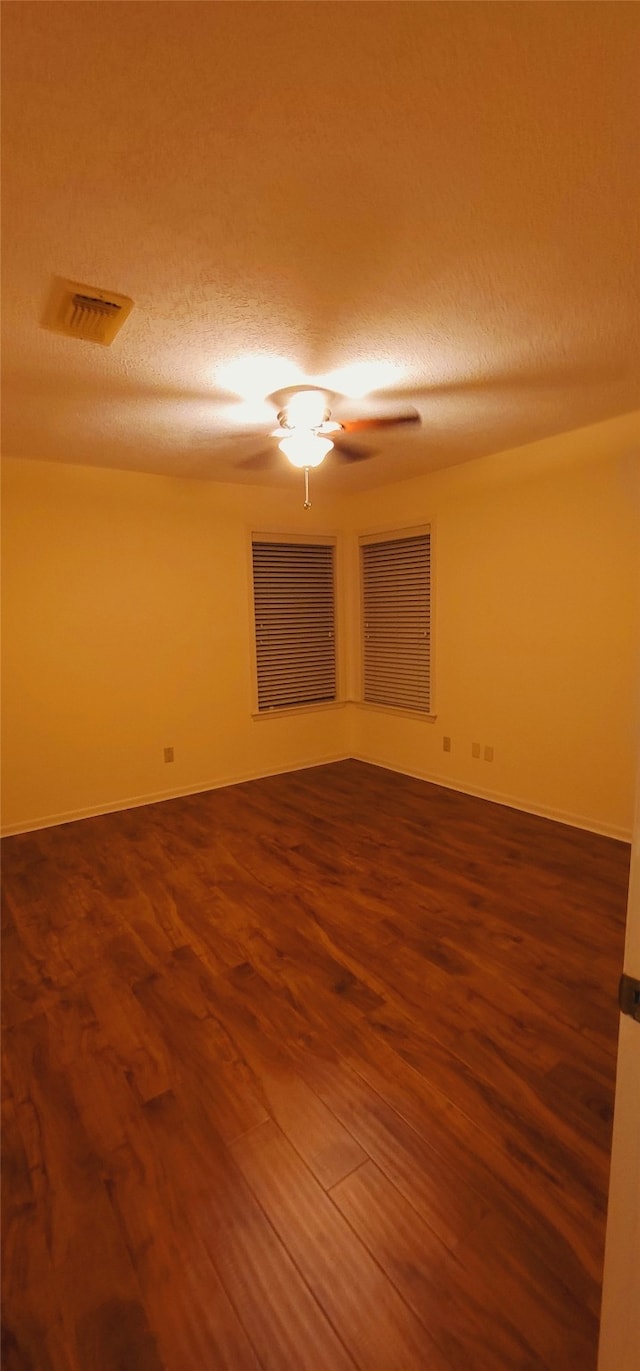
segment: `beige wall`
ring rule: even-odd
[[[3,696],[4,831],[351,755],[626,837],[631,828],[639,648],[640,524],[638,509],[638,415],[628,417],[373,492],[331,500],[317,485],[313,511],[303,513],[298,485],[275,490],[227,486],[36,462],[6,461],[4,473]],[[340,542],[342,655],[346,694],[357,697],[359,650],[357,533],[433,521],[435,550],[435,722],[355,706],[252,719],[249,531],[345,532]],[[471,759],[473,741],[494,747],[494,762]],[[164,765],[163,747],[175,747],[175,763]],[[442,752],[442,735],[452,737],[452,753]]]
[[[355,756],[597,829],[628,837],[632,824],[640,630],[640,519],[638,499],[640,416],[632,415],[363,495],[350,497],[347,522],[353,533],[433,522],[435,579],[435,722],[356,707],[351,712],[351,752]],[[494,747],[493,762],[472,759],[472,742]],[[452,752],[443,753],[443,734],[452,737]]]
[[[340,757],[347,753],[345,708],[252,719],[249,531],[334,532],[337,510],[326,497],[305,515],[299,484],[279,490],[226,486],[78,467],[7,460],[4,466],[3,617],[4,685],[3,698],[3,827],[6,832],[179,791],[188,791]],[[175,763],[164,765],[163,747],[174,746]]]

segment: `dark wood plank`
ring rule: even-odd
[[[41,1368],[45,1371],[68,1371],[72,1364],[65,1350],[65,1340],[60,1309],[54,1294],[54,1274],[47,1248],[47,1234],[37,1204],[27,1155],[18,1122],[18,1110],[12,1096],[7,1092],[3,1104],[2,1137],[3,1175],[2,1180],[3,1290],[2,1365],[12,1371]]]
[[[212,1130],[227,1143],[269,1117],[266,1108],[259,1096],[253,1078],[229,1037],[210,1013],[204,978],[205,970],[194,953],[184,956],[176,953],[166,971],[152,976],[136,985],[135,993],[155,1029],[172,1048],[174,1064],[181,1081],[198,1094]]]
[[[539,1268],[533,1255],[511,1230],[508,1236],[492,1230],[492,1241],[488,1242],[489,1217],[475,1231],[471,1254],[466,1244],[461,1244],[454,1255],[448,1251],[404,1196],[371,1161],[336,1186],[331,1193],[336,1204],[446,1354],[456,1371],[469,1371],[469,1348],[473,1348],[473,1371],[549,1371],[574,1371],[578,1352],[587,1362],[592,1353],[595,1325],[561,1287],[552,1284],[544,1267]]]
[[[54,1304],[53,1326],[59,1323],[69,1364],[74,1368],[96,1367],[96,1371],[119,1371],[126,1357],[142,1371],[162,1371],[162,1363],[144,1311],[137,1277],[123,1242],[103,1184],[98,1158],[91,1148],[65,1074],[58,1063],[55,1040],[44,1015],[10,1029],[8,1051],[20,1125],[20,1103],[27,1108],[36,1127],[29,1127],[30,1165],[36,1205],[28,1207],[31,1240],[23,1242],[27,1252],[38,1251],[36,1271],[38,1282],[44,1279],[47,1300]],[[17,1345],[23,1342],[31,1350],[37,1343],[33,1328],[32,1314],[43,1323],[38,1290],[30,1290],[31,1299],[21,1298],[22,1320],[7,1310],[7,1322]],[[15,1248],[10,1263],[12,1279],[20,1281],[14,1267]]]
[[[266,1109],[321,1184],[327,1189],[366,1161],[367,1154],[295,1068],[293,1055],[282,1036],[274,1032],[268,1012],[263,1012],[262,1001],[270,992],[264,981],[246,963],[213,982],[212,990],[215,1000],[215,1014],[225,1025],[245,1065],[251,1072]]]
[[[417,1371],[427,1365],[434,1371],[452,1371],[446,1357],[439,1352],[426,1328],[417,1320],[311,1174],[274,1122],[268,1122],[235,1142],[232,1151],[244,1175],[310,1287],[362,1371],[375,1365],[393,1367],[401,1371]]]
[[[127,1135],[127,1130],[138,1111],[138,1097],[133,1076],[116,1052],[112,1049],[93,1008],[86,985],[78,983],[73,989],[67,988],[56,1004],[48,1010],[47,1018],[50,1040],[55,1046],[55,1065],[69,1090],[82,1125],[87,1143],[99,1167],[113,1149],[122,1145]]]
[[[137,1270],[149,1318],[154,1328],[165,1366],[181,1371],[200,1371],[209,1365],[220,1371],[259,1371],[260,1363],[206,1247],[193,1223],[187,1195],[173,1168],[176,1162],[175,1151],[168,1152],[158,1145],[158,1131],[145,1113],[125,1145],[110,1156],[107,1188],[117,1214],[129,1252]],[[183,1114],[178,1125],[183,1132],[186,1121]]]
[[[171,1055],[161,1035],[155,1031],[152,1023],[126,979],[118,975],[116,967],[108,966],[104,972],[99,972],[86,979],[85,987],[88,1000],[115,1059],[128,1079],[133,1082],[141,1099],[147,1100],[170,1089],[175,1083],[176,1072]]]
[[[8,1027],[37,1015],[51,1003],[55,995],[53,983],[42,973],[36,962],[29,955],[13,921],[5,910],[2,927],[1,998],[3,1027]]]
[[[200,1284],[200,1299],[190,1310],[195,1319],[209,1281],[206,1273],[193,1271],[204,1248],[245,1330],[246,1336],[265,1371],[283,1371],[290,1366],[310,1371],[353,1371],[353,1362],[231,1160],[207,1130],[207,1117],[196,1096],[168,1093],[146,1104],[133,1143],[140,1180],[134,1184],[128,1157],[113,1171],[112,1194],[133,1251],[143,1258],[144,1282],[151,1308],[155,1306],[157,1292],[152,1289],[159,1254],[173,1236],[179,1258],[170,1264],[161,1287],[170,1300],[174,1283],[180,1288],[182,1300],[191,1303],[190,1285],[183,1286],[182,1263]],[[216,1366],[221,1344],[216,1324],[204,1364]],[[230,1337],[228,1314],[223,1317],[225,1356]],[[182,1363],[177,1359],[170,1364],[179,1371]],[[217,1287],[213,1291],[214,1300],[220,1299]]]
[[[398,1111],[353,1068],[355,1046],[358,1040],[350,1023],[337,1051],[324,1032],[312,1027],[299,1009],[282,1000],[257,972],[248,967],[234,974],[234,984],[254,1006],[259,1005],[266,1034],[286,1042],[291,1059],[308,1085],[358,1144],[362,1154],[375,1158],[392,1176],[399,1188],[407,1190],[415,1204],[449,1247],[455,1248],[461,1237],[477,1224],[486,1211],[488,1202],[482,1192],[483,1186],[469,1186],[465,1169],[451,1167],[443,1149],[439,1154],[433,1151],[428,1115],[423,1111],[419,1129],[409,1126]]]
[[[505,1147],[498,1127],[493,1135],[478,1129],[467,1115],[431,1084],[427,1057],[420,1070],[408,1062],[385,1041],[372,1043],[363,1034],[339,1065],[342,1074],[348,1073],[342,1086],[334,1074],[316,1083],[339,1109],[338,1090],[347,1101],[354,1092],[348,1082],[353,1071],[422,1138],[426,1137],[438,1160],[436,1174],[442,1164],[450,1173],[464,1178],[465,1185],[482,1198],[487,1209],[517,1214],[520,1229],[548,1269],[549,1278],[573,1295],[583,1309],[598,1314],[600,1295],[599,1279],[582,1259],[585,1225],[555,1207],[546,1177],[525,1129],[513,1153]],[[601,1217],[592,1223],[591,1244],[598,1243],[602,1252],[603,1228]],[[454,1230],[454,1241],[447,1244],[457,1250]],[[409,1192],[409,1198],[416,1204],[416,1197]]]

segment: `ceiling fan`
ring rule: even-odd
[[[269,436],[279,440],[277,448],[272,444],[238,464],[254,470],[267,468],[278,460],[278,447],[291,464],[305,472],[305,508],[309,508],[309,470],[320,465],[332,450],[341,461],[356,462],[375,456],[375,449],[362,447],[349,441],[345,435],[382,430],[401,425],[421,423],[420,413],[412,406],[406,406],[393,412],[338,419],[333,416],[331,405],[346,403],[343,396],[314,385],[296,385],[272,393],[266,399],[277,408],[277,426]]]

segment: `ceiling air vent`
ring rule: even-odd
[[[107,346],[111,344],[133,307],[133,301],[128,297],[55,277],[42,322],[45,328],[66,336]]]

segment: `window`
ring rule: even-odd
[[[252,541],[258,704],[258,712],[288,707],[328,702],[336,700],[336,678],[334,568],[335,545],[328,540],[295,542],[258,535]]]
[[[431,531],[427,528],[400,534],[378,535],[361,539],[362,606],[363,620],[363,700],[367,702],[428,713],[431,705]]]

